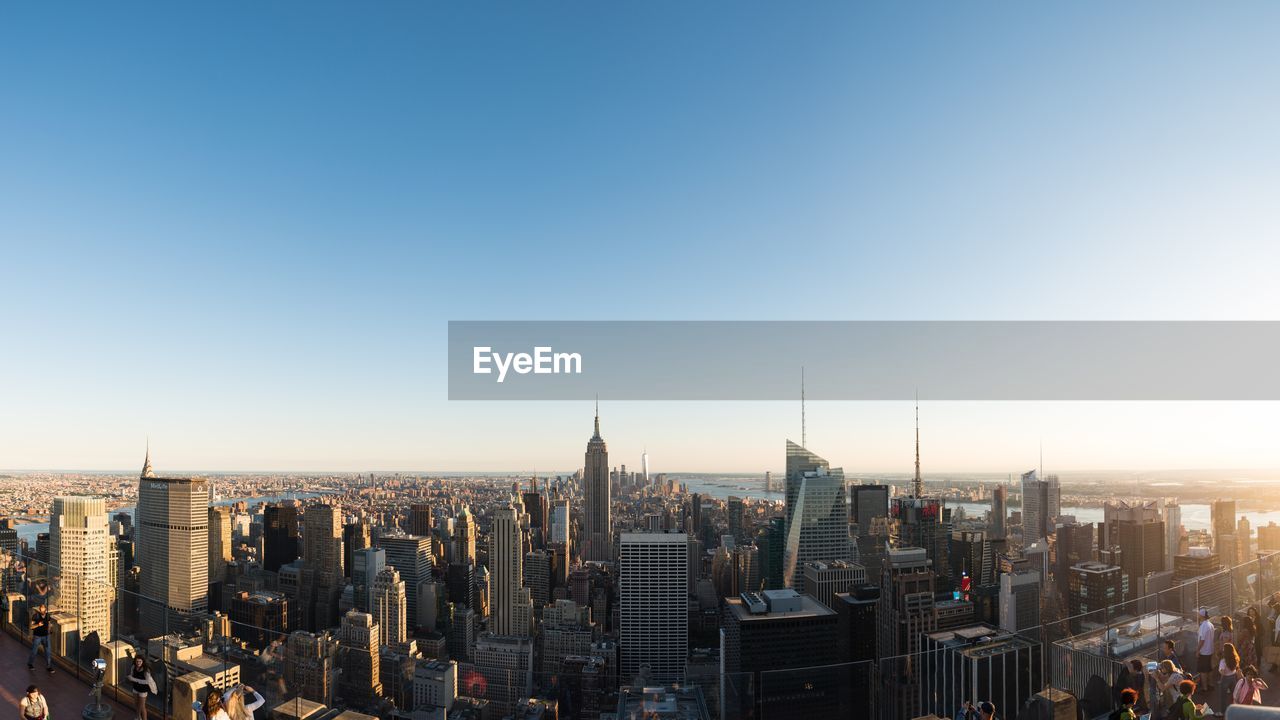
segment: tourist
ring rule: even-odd
[[[48,720],[49,716],[48,704],[36,685],[30,685],[20,702],[21,720]]]
[[[1120,701],[1121,707],[1119,711],[1113,714],[1116,720],[1137,720],[1137,715],[1134,709],[1138,700],[1138,694],[1133,688],[1125,688],[1120,695]]]
[[[41,648],[43,648],[46,660],[48,673],[54,673],[51,646],[49,641],[50,621],[46,606],[42,603],[37,606],[30,619],[30,628],[32,635],[32,642],[27,665],[29,670],[33,670],[35,660]]]
[[[144,657],[140,655],[135,655],[131,664],[128,680],[132,692],[135,698],[135,708],[138,720],[147,720],[147,695],[158,693],[155,682],[148,668]]]
[[[242,685],[227,691],[222,697],[227,710],[230,720],[254,720],[254,711],[265,704],[264,698],[251,687]],[[245,695],[251,695],[253,699],[249,704],[245,702]]]
[[[1232,691],[1240,677],[1240,657],[1233,643],[1225,643],[1222,648],[1221,658],[1217,668],[1220,680],[1219,702],[1223,713],[1232,700]]]
[[[1200,720],[1205,717],[1204,712],[1206,708],[1205,704],[1196,705],[1191,698],[1197,687],[1195,682],[1191,680],[1184,680],[1179,683],[1179,694],[1171,708],[1168,716],[1174,720]]]
[[[1232,695],[1235,704],[1250,705],[1262,705],[1261,691],[1268,688],[1267,683],[1259,677],[1257,666],[1249,665],[1244,668],[1242,677],[1238,680]]]
[[[1209,691],[1213,690],[1212,679],[1212,673],[1214,669],[1212,660],[1216,649],[1215,644],[1216,629],[1209,618],[1209,612],[1207,608],[1201,608],[1200,612],[1201,622],[1198,630],[1197,643],[1197,659],[1196,672],[1204,683],[1204,690]]]
[[[221,693],[215,688],[210,688],[203,708],[206,720],[231,720],[223,704]]]

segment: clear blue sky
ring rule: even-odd
[[[1280,7],[1273,3],[990,4],[848,3],[283,3],[8,5],[0,17],[0,468],[133,468],[150,433],[158,467],[196,469],[575,468],[590,431],[590,408],[559,404],[452,404],[445,401],[444,344],[447,319],[1089,319],[1276,318],[1280,248]],[[1272,433],[1280,414],[1272,403],[1227,406],[925,405],[930,468],[1010,471],[1032,466],[1041,436],[1062,468],[1280,466]],[[798,435],[798,411],[778,404],[607,404],[604,426],[617,462],[635,463],[647,443],[656,469],[780,469],[784,435]],[[851,471],[910,469],[910,407],[826,403],[810,410],[810,445]]]

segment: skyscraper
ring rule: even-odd
[[[727,500],[726,505],[728,528],[728,534],[733,537],[736,542],[741,542],[744,540],[743,533],[743,529],[745,514],[745,508],[743,498],[735,496],[730,496]]]
[[[780,589],[784,587],[784,578],[786,534],[786,519],[782,517],[774,517],[769,519],[767,524],[758,531],[756,542],[759,554],[761,579],[764,589]]]
[[[375,701],[382,691],[380,676],[380,630],[378,624],[370,614],[352,610],[343,615],[337,637],[343,650],[339,692],[346,702],[366,706]]]
[[[845,503],[844,473],[840,468],[831,469],[827,461],[788,439],[786,445],[786,543],[784,551],[784,581],[787,587],[801,588],[803,579],[803,569],[806,563],[817,560],[849,560],[848,515]]]
[[[584,486],[585,545],[582,554],[583,560],[612,561],[611,493],[607,446],[601,436],[597,403],[593,435],[588,442],[585,455],[583,480]]]
[[[292,562],[299,557],[297,507],[291,504],[267,505],[264,511],[263,520],[263,569],[269,572],[279,572],[281,566]]]
[[[528,517],[528,528],[534,550],[545,546],[547,541],[548,509],[545,496],[537,490],[537,480],[536,475],[531,482],[532,490],[521,495],[521,502],[524,512]]]
[[[1064,604],[1069,598],[1071,568],[1076,565],[1094,560],[1094,547],[1095,527],[1093,523],[1084,523],[1072,522],[1064,524],[1057,528],[1056,547],[1056,561],[1053,572],[1056,590]]]
[[[208,484],[205,478],[158,478],[150,467],[149,452],[140,477],[136,514],[140,575],[140,605],[142,630],[153,636],[190,628],[208,611]]]
[[[357,522],[346,524],[343,528],[343,563],[344,571],[347,577],[352,577],[355,562],[354,555],[357,550],[369,547],[372,543],[372,527],[366,519]]]
[[[527,637],[498,636],[491,633],[482,633],[477,640],[474,653],[474,661],[477,670],[484,679],[484,695],[492,704],[499,718],[511,713],[517,702],[529,697],[532,691],[533,642]]]
[[[994,542],[1006,539],[1007,509],[1007,487],[1002,484],[994,488],[992,495],[992,505],[990,525],[991,538]]]
[[[432,532],[432,509],[430,504],[426,503],[414,503],[410,505],[409,522],[409,530],[410,534],[421,536],[429,536]]]
[[[373,607],[372,596],[374,585],[374,580],[380,571],[386,567],[386,551],[379,547],[367,547],[356,550],[352,555],[353,561],[351,576],[353,588],[355,608],[368,613]]]
[[[495,635],[508,636],[529,636],[531,628],[532,600],[528,589],[522,586],[523,574],[523,554],[519,512],[513,504],[494,509],[490,538],[489,562],[491,566],[491,603],[492,617],[490,628]]]
[[[1214,542],[1214,549],[1223,565],[1229,568],[1239,563],[1238,540],[1236,536],[1237,528],[1236,503],[1233,499],[1213,500],[1211,507],[1211,513]]]
[[[398,571],[393,567],[383,567],[373,578],[371,594],[371,613],[380,631],[380,642],[385,645],[405,642],[409,625],[408,618],[406,585],[401,579]]]
[[[1166,539],[1166,567],[1172,567],[1173,558],[1181,553],[1181,507],[1176,500],[1165,498],[1163,502],[1163,520],[1165,525]]]
[[[386,564],[395,568],[406,586],[407,617],[412,620],[418,617],[417,606],[417,596],[419,583],[431,575],[433,560],[430,538],[418,536],[400,534],[398,535],[385,535],[378,540],[379,544],[386,552]]]
[[[999,601],[1001,630],[1018,633],[1033,633],[1038,637],[1040,623],[1040,595],[1041,577],[1038,572],[1031,570],[1000,574],[1000,590]]]
[[[1027,547],[1037,540],[1048,537],[1054,530],[1054,524],[1061,511],[1061,488],[1057,475],[1050,475],[1042,481],[1038,476],[1035,469],[1022,474],[1021,481],[1023,509],[1022,513],[1023,525],[1023,546]]]
[[[644,670],[648,684],[666,684],[682,682],[688,653],[688,536],[683,533],[623,533],[620,542],[619,576],[620,624],[619,643],[621,678],[624,683],[630,683]]]
[[[308,605],[304,617],[314,631],[329,628],[338,623],[339,617],[338,605],[343,585],[342,519],[340,509],[330,504],[317,504],[307,508],[303,517],[304,530],[303,539],[303,589],[302,596]]]
[[[476,560],[476,522],[468,506],[464,506],[458,515],[455,527],[456,540],[458,547],[458,554],[457,563],[462,565],[475,564]]]
[[[851,520],[858,525],[859,534],[866,534],[871,526],[873,518],[887,517],[889,512],[889,486],[881,484],[850,485],[851,511]]]
[[[60,590],[55,603],[56,609],[76,615],[79,621],[79,630],[82,637],[96,632],[101,642],[112,640],[112,602],[114,595],[109,559],[114,544],[111,540],[105,502],[102,498],[62,496],[54,499],[50,520],[51,564],[61,576]]]
[[[211,506],[209,510],[209,570],[210,582],[224,581],[226,573],[226,564],[232,560],[232,525],[231,508],[224,506]]]
[[[837,613],[813,598],[790,589],[743,592],[740,597],[726,598],[723,605],[721,652],[723,666],[722,705],[724,717],[807,718],[837,717],[838,692],[844,673],[835,664],[839,661],[838,644],[831,641],[838,627]]]
[[[889,550],[882,574],[878,611],[877,645],[879,658],[887,658],[880,668],[884,682],[881,694],[883,717],[916,717],[922,714],[919,686],[922,678],[918,659],[925,634],[936,630],[937,617],[934,609],[935,577],[924,548],[902,548]]]

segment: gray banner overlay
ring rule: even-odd
[[[802,366],[806,377],[806,396],[813,400],[905,400],[916,394],[927,400],[1280,400],[1280,321],[1063,322],[1059,321],[748,321],[450,321],[449,326],[449,396],[451,400],[588,400],[596,396],[611,400],[797,400]]]

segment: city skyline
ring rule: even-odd
[[[1270,442],[1270,428],[1280,423],[1280,402],[970,402],[920,401],[926,457],[921,471],[926,481],[951,474],[1020,474],[1031,467],[1057,473],[1164,473],[1218,471],[1280,476],[1280,447]],[[769,449],[780,437],[800,435],[800,403],[655,403],[617,402],[604,405],[613,445],[635,453],[612,451],[614,463],[641,467],[648,453],[653,473],[781,474],[785,469]],[[449,451],[422,453],[422,461],[399,463],[371,458],[363,460],[333,455],[331,448],[316,455],[333,459],[327,465],[298,456],[296,462],[271,457],[239,464],[214,455],[196,440],[173,433],[146,434],[132,442],[163,447],[165,466],[182,473],[327,472],[354,474],[377,472],[540,474],[573,472],[584,465],[563,459],[581,453],[567,449],[579,444],[566,440],[583,426],[580,416],[575,422],[565,421],[554,444],[566,449],[564,454],[543,449],[517,454],[501,445],[491,448],[486,457],[510,458],[508,463],[477,465],[473,455],[464,460]],[[808,401],[805,434],[853,475],[878,474],[895,477],[912,475],[914,406],[910,401],[871,402]],[[650,404],[698,409],[707,417],[741,416],[744,405],[759,410],[760,425],[745,428],[742,438],[710,434],[724,443],[722,452],[709,451],[705,432],[696,444],[682,439],[675,444],[684,463],[674,464],[658,454],[665,446],[638,438],[671,438],[671,425],[662,422],[637,430],[639,419],[648,417]],[[111,448],[100,462],[81,464],[0,464],[0,471],[133,472],[138,449],[133,445]],[[1065,415],[1069,421],[1061,438],[1036,434],[1034,421],[1019,429],[1004,426],[1012,416],[1032,420]],[[968,432],[955,430],[963,424],[1003,432],[1001,436],[984,433],[987,443],[977,457]],[[588,413],[588,403],[478,403],[483,407],[511,405],[539,416],[538,405],[569,405]],[[1200,444],[1171,445],[1168,440],[1174,427],[1200,433]],[[855,436],[841,437],[835,430],[847,428],[850,414],[859,415]],[[757,466],[741,459],[745,447],[762,460]],[[452,462],[433,462],[424,454],[452,457]],[[1220,443],[1210,452],[1203,444],[1216,438]],[[56,456],[64,458],[80,455],[63,449]],[[19,452],[0,454],[0,459],[10,459]]]

